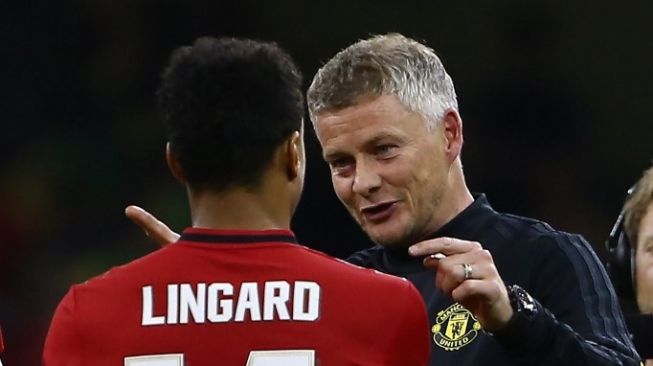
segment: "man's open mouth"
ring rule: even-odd
[[[362,215],[366,220],[374,222],[380,222],[385,220],[389,218],[395,210],[397,206],[397,201],[391,201],[364,207],[360,210]]]

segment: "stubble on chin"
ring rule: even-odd
[[[376,234],[372,233],[364,228],[364,230],[370,239],[377,244],[390,249],[394,249],[407,248],[415,242],[407,235],[403,234],[386,235]]]
[[[383,247],[391,249],[396,249],[407,248],[420,240],[418,239],[414,239],[410,234],[412,228],[406,228],[400,233],[391,233],[384,235],[375,231],[372,224],[370,224],[364,221],[364,219],[356,215],[351,210],[350,212],[354,220],[365,233],[371,241]]]

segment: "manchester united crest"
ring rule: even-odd
[[[435,344],[448,351],[455,351],[465,346],[470,343],[477,337],[478,333],[481,328],[480,324],[474,316],[465,308],[461,305],[456,303],[439,312],[436,317],[436,324],[432,326],[433,337]]]

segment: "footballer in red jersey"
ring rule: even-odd
[[[360,268],[299,245],[290,229],[290,220],[301,195],[305,166],[303,135],[304,102],[300,74],[290,57],[274,44],[246,40],[205,38],[174,51],[157,94],[170,132],[165,155],[173,175],[187,187],[192,224],[174,244],[71,288],[56,309],[45,344],[43,359],[44,366],[77,365],[175,366],[230,365],[237,366],[426,365],[429,355],[428,325],[424,306],[416,289],[406,280]]]
[[[188,228],[179,241],[127,265],[116,268],[81,285],[74,286],[61,303],[51,327],[46,352],[46,365],[116,365],[121,364],[147,366],[164,355],[196,365],[245,365],[254,356],[278,359],[274,365],[314,365],[318,357],[321,365],[422,365],[428,355],[426,318],[420,295],[408,281],[348,264],[297,244],[291,231],[285,230],[219,230]]]

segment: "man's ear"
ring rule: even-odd
[[[185,184],[186,180],[180,165],[173,150],[170,142],[166,142],[166,159],[168,167],[172,174],[177,180],[183,184]]]
[[[461,153],[463,142],[463,130],[462,119],[459,114],[455,109],[449,109],[445,111],[444,116],[441,121],[443,131],[446,143],[446,151],[452,161],[459,157]]]
[[[289,179],[292,180],[296,178],[300,173],[302,166],[302,159],[304,159],[302,145],[302,137],[299,131],[295,131],[290,135],[286,141],[286,154],[287,158],[286,165],[286,169]]]

